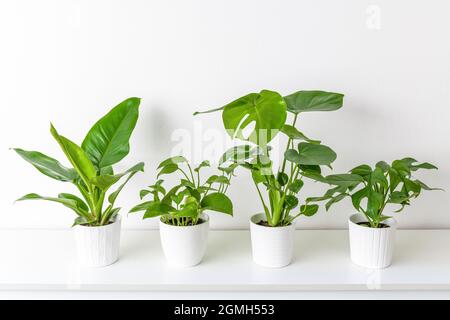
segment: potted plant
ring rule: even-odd
[[[44,200],[59,203],[72,210],[77,215],[73,224],[78,255],[80,263],[85,266],[98,267],[109,265],[115,262],[119,257],[120,227],[119,208],[115,207],[117,198],[127,182],[138,172],[144,170],[144,163],[139,163],[123,173],[115,173],[112,166],[120,161],[128,154],[130,149],[129,140],[138,119],[140,98],[129,98],[122,102],[96,123],[88,133],[81,146],[79,146],[67,138],[59,134],[52,124],[50,130],[53,137],[61,148],[71,166],[67,168],[58,161],[37,151],[28,151],[21,149],[14,149],[22,158],[31,164],[43,174],[58,181],[70,183],[79,191],[80,196],[63,192],[56,197],[45,197],[34,193],[26,195],[18,200]],[[111,193],[110,189],[123,178],[127,179]]]
[[[211,176],[205,182],[201,181],[200,172],[202,168],[211,166],[208,161],[204,161],[193,170],[187,159],[182,156],[175,156],[163,161],[158,167],[157,182],[140,192],[141,201],[145,196],[150,196],[151,200],[138,205],[132,209],[130,213],[144,211],[143,219],[159,217],[160,235],[163,251],[169,265],[177,267],[191,267],[200,263],[206,251],[209,226],[209,216],[204,212],[208,210],[233,215],[233,206],[231,200],[225,195],[231,180],[235,166],[220,168],[221,174]],[[182,175],[178,184],[167,191],[164,187],[164,180],[158,179],[163,175],[175,173]]]
[[[351,170],[350,173],[330,175],[319,179],[334,186],[323,195],[325,196],[307,199],[312,202],[321,201],[327,201],[326,206],[327,211],[334,204],[347,197],[351,198],[353,206],[359,213],[349,217],[349,228],[351,259],[355,264],[369,268],[385,268],[391,265],[394,248],[395,235],[397,224],[394,218],[390,214],[385,216],[384,212],[387,205],[397,205],[401,207],[396,212],[400,212],[410,203],[411,199],[418,197],[422,190],[438,190],[429,187],[423,182],[412,177],[412,173],[420,169],[437,169],[434,165],[427,163],[417,163],[416,159],[408,158],[395,160],[390,165],[384,161],[379,161],[373,169],[368,165],[361,165]]]
[[[300,205],[298,195],[304,184],[304,178],[312,179],[317,181],[322,171],[322,166],[330,166],[336,158],[335,152],[319,141],[310,139],[296,128],[297,121],[301,113],[316,111],[332,111],[341,108],[343,103],[343,94],[320,91],[300,91],[283,98],[278,92],[264,90],[259,93],[252,93],[238,99],[223,107],[205,112],[223,111],[222,116],[225,129],[232,138],[246,141],[250,144],[233,147],[224,154],[221,163],[232,163],[250,170],[252,178],[264,212],[251,216],[250,223],[253,257],[257,264],[268,267],[283,267],[290,264],[293,254],[294,231],[295,229],[294,220],[301,216],[313,216],[318,210],[318,205],[307,202]],[[280,132],[287,136],[287,141],[283,160],[281,166],[274,172],[269,142]],[[285,123],[289,112],[293,116],[290,124]]]

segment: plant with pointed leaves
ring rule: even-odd
[[[414,158],[406,158],[393,161],[390,165],[384,161],[379,161],[373,169],[368,165],[361,165],[352,169],[349,173],[343,174],[335,174],[324,177],[318,176],[317,179],[333,186],[321,197],[309,198],[308,201],[312,202],[327,201],[326,205],[326,211],[334,204],[350,196],[354,208],[365,216],[367,220],[366,224],[372,228],[379,228],[383,227],[383,221],[390,218],[383,213],[387,205],[392,204],[401,206],[396,212],[402,211],[406,206],[410,204],[410,200],[419,196],[422,190],[443,190],[441,189],[431,188],[421,181],[412,177],[412,173],[420,169],[438,169],[430,163],[418,163]]]
[[[321,166],[330,167],[337,157],[334,151],[317,140],[310,139],[296,128],[298,118],[301,113],[317,111],[333,111],[341,108],[343,104],[343,94],[320,91],[299,91],[283,98],[278,92],[264,90],[259,93],[252,93],[238,99],[223,107],[205,112],[196,112],[195,114],[223,111],[222,115],[224,126],[231,138],[245,141],[251,143],[231,148],[222,156],[221,163],[231,163],[249,169],[264,210],[267,224],[272,227],[290,225],[299,215],[312,216],[318,212],[318,205],[307,202],[299,206],[299,200],[298,195],[304,184],[304,177],[318,181],[316,177],[322,173]],[[275,174],[270,156],[271,148],[268,144],[280,132],[288,137],[283,163]],[[261,190],[261,184],[265,187],[267,192],[268,204]],[[292,116],[292,122],[287,125],[288,111]],[[297,212],[291,216],[292,211],[298,207]]]
[[[140,100],[139,98],[129,98],[122,102],[96,123],[88,133],[83,142],[81,147],[58,133],[52,124],[50,132],[61,148],[72,168],[65,167],[58,161],[37,151],[28,151],[21,149],[14,149],[22,158],[31,164],[44,175],[59,181],[72,183],[78,189],[82,198],[72,194],[62,193],[55,197],[44,197],[34,193],[27,195],[17,200],[44,200],[59,203],[73,210],[77,216],[73,225],[99,226],[106,225],[114,221],[121,208],[115,208],[115,203],[120,192],[135,174],[144,170],[144,163],[139,163],[123,173],[115,173],[112,166],[127,156],[130,150],[129,140],[138,120]],[[125,176],[125,181],[113,192],[108,191]],[[105,201],[109,201],[105,209]]]
[[[193,169],[185,157],[181,156],[177,156],[166,159],[159,164],[156,183],[141,191],[140,196],[141,200],[150,195],[152,199],[136,206],[129,212],[132,213],[144,211],[144,219],[157,217],[161,217],[162,222],[176,226],[190,226],[200,224],[202,214],[205,210],[209,210],[231,215],[233,215],[233,206],[231,200],[225,195],[232,179],[235,165],[224,167],[220,167],[221,175],[211,175],[206,181],[202,182],[200,175],[201,169],[210,166],[209,161],[204,161],[197,167]],[[168,191],[163,187],[164,180],[158,179],[163,175],[172,174],[178,172],[181,176],[180,183],[172,188]]]

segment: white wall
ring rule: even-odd
[[[191,114],[198,109],[220,106],[244,94],[266,88],[287,94],[300,89],[321,89],[346,93],[345,107],[336,113],[306,114],[299,123],[303,131],[333,147],[339,154],[335,167],[338,172],[364,162],[372,164],[378,160],[409,156],[436,164],[441,170],[420,175],[431,185],[450,189],[450,44],[448,40],[450,5],[448,1],[399,0],[395,1],[337,0],[246,0],[168,0],[164,1],[132,0],[113,1],[1,0],[0,5],[0,99],[1,103],[0,154],[3,181],[2,185],[0,227],[68,227],[74,218],[69,211],[51,203],[32,202],[13,204],[14,199],[30,191],[52,196],[71,188],[42,176],[7,149],[11,147],[39,150],[59,158],[61,154],[48,132],[50,120],[65,135],[80,143],[91,124],[116,103],[129,96],[143,97],[141,117],[133,139],[132,152],[123,167],[140,160],[146,160],[148,170],[131,184],[121,198],[125,213],[138,200],[137,191],[154,180],[156,163],[169,154],[176,142],[170,142],[171,132],[181,128],[191,130],[199,124],[208,129],[221,126],[219,114],[194,119]],[[447,192],[425,193],[397,218],[403,228],[433,228],[450,227],[450,199]],[[213,215],[213,228],[246,228],[248,216],[261,209],[246,171],[242,171],[230,191],[235,203],[236,218]],[[344,228],[352,206],[347,202],[336,206],[332,213],[321,212],[313,218],[299,220],[299,226],[306,228]],[[137,215],[124,220],[127,228],[146,228],[156,226],[155,221],[141,221]],[[304,190],[314,195],[323,191],[322,187],[314,185]]]

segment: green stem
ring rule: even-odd
[[[268,208],[265,203],[264,199],[263,198],[260,190],[257,183],[255,181],[255,185],[261,201],[265,212],[266,218],[268,223],[271,224],[271,217]]]
[[[287,160],[288,159],[284,158],[281,170],[281,172],[285,173],[283,172],[285,172],[285,168]],[[289,150],[290,147],[293,140],[294,139],[290,138],[288,140],[287,146],[285,151]],[[294,117],[293,123],[292,126],[295,127],[298,115],[296,114]]]

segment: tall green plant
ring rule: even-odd
[[[158,167],[159,172],[156,183],[141,191],[140,194],[141,200],[147,196],[151,196],[152,199],[136,206],[129,212],[131,213],[144,211],[144,219],[157,217],[161,217],[162,221],[167,224],[178,226],[190,226],[200,223],[201,214],[206,210],[210,210],[230,215],[233,215],[233,206],[231,200],[225,195],[233,175],[233,172],[236,166],[232,165],[227,167],[219,168],[222,174],[210,176],[207,180],[202,182],[200,174],[201,169],[210,166],[209,161],[204,161],[197,167],[193,169],[185,157],[180,156],[176,156],[164,160]],[[164,180],[159,179],[160,176],[174,173],[181,174],[180,182],[168,191],[163,186]]]
[[[233,163],[249,169],[264,211],[268,225],[273,227],[289,225],[301,215],[312,216],[318,211],[318,205],[306,202],[300,206],[298,195],[304,184],[304,177],[317,181],[322,171],[321,166],[330,167],[337,156],[334,151],[317,140],[312,140],[296,128],[297,122],[302,113],[317,111],[333,111],[341,108],[343,103],[343,94],[320,91],[299,91],[283,98],[278,92],[264,90],[259,93],[252,93],[238,99],[223,107],[204,112],[195,112],[197,114],[222,111],[223,124],[231,138],[252,143],[231,148],[222,156],[221,163]],[[274,173],[271,157],[271,148],[268,144],[280,132],[288,137],[282,164]],[[286,123],[288,112],[292,117],[292,122]],[[266,190],[267,198],[263,194],[263,186]]]
[[[31,164],[43,174],[58,181],[71,183],[80,191],[81,198],[72,194],[62,193],[55,197],[44,197],[34,193],[27,195],[17,200],[45,200],[59,203],[73,210],[77,216],[73,225],[101,226],[111,223],[121,209],[114,206],[119,194],[124,187],[137,172],[144,170],[144,163],[139,163],[123,173],[115,174],[112,166],[128,155],[130,149],[129,140],[138,120],[140,100],[139,98],[129,98],[119,104],[93,126],[82,143],[81,147],[58,133],[52,124],[50,131],[72,167],[66,167],[56,160],[36,151],[27,151],[19,148],[14,149],[23,159]],[[112,187],[126,176],[125,181],[114,192],[109,192]],[[106,200],[108,203],[104,209]]]
[[[392,217],[383,214],[387,205],[399,205],[400,207],[396,212],[400,212],[408,205],[410,205],[410,200],[419,196],[422,190],[443,190],[441,189],[431,188],[421,181],[412,177],[412,173],[420,169],[437,169],[437,167],[429,163],[418,163],[414,158],[406,158],[393,161],[390,165],[384,161],[379,161],[373,169],[368,165],[361,165],[354,168],[348,173],[331,175],[324,177],[318,177],[321,181],[334,186],[321,197],[309,198],[308,201],[313,202],[327,201],[325,206],[327,211],[334,204],[350,196],[353,205],[355,209],[366,217],[368,226],[375,228],[383,227],[383,221]]]

